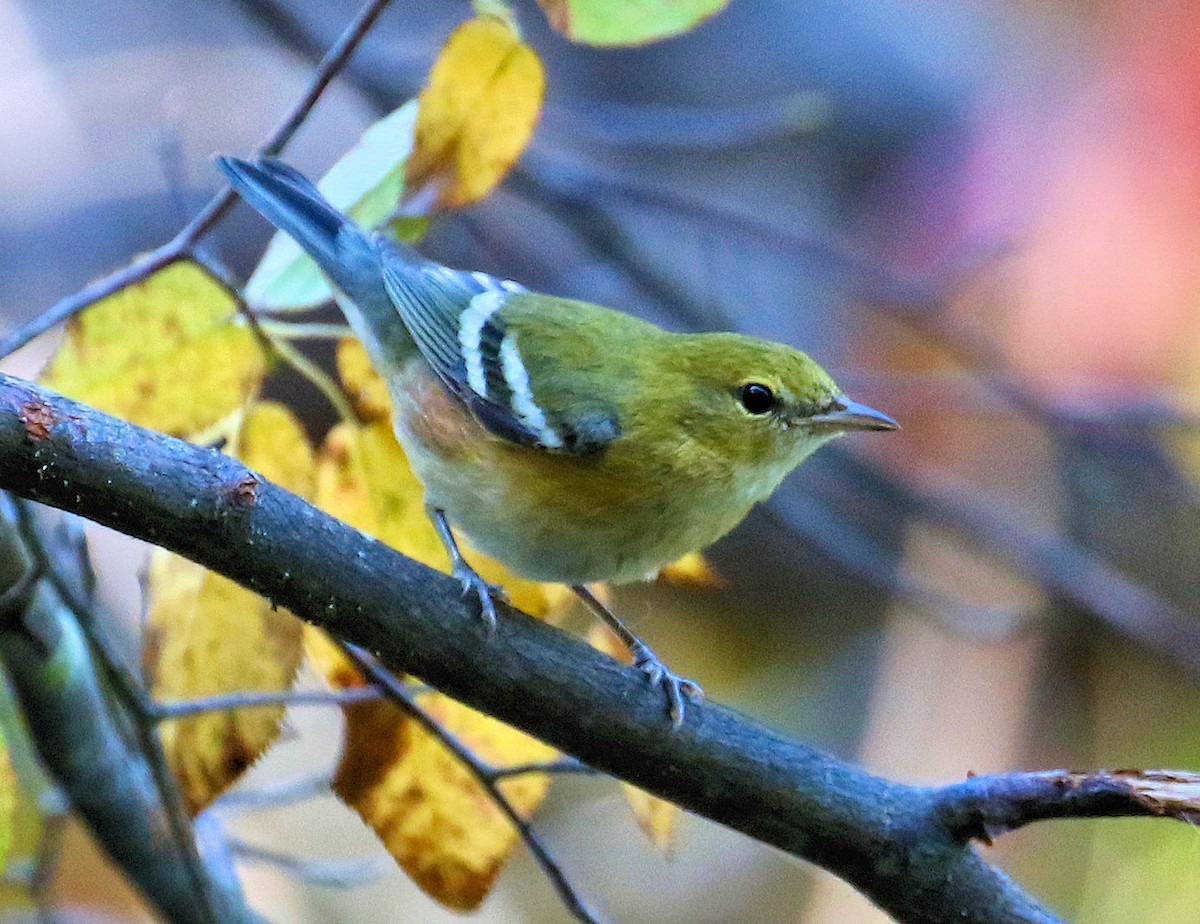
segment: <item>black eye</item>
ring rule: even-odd
[[[750,413],[759,415],[768,413],[777,407],[777,399],[772,390],[764,384],[751,382],[742,386],[739,392],[739,396],[743,407]]]

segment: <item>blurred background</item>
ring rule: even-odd
[[[743,0],[685,37],[621,52],[575,47],[550,30],[534,2],[520,0],[518,20],[549,69],[546,109],[530,150],[495,196],[436,223],[423,249],[449,264],[488,270],[549,292],[613,304],[676,329],[737,328],[811,351],[852,395],[900,419],[900,434],[853,436],[819,452],[710,556],[726,587],[707,592],[660,586],[621,590],[616,605],[677,672],[700,679],[709,695],[804,740],[902,780],[937,782],[1010,769],[1200,766],[1200,508],[1197,503],[1200,343],[1200,6],[1185,1]],[[9,330],[101,274],[170,238],[219,186],[211,154],[248,152],[302,92],[315,61],[358,10],[359,0],[90,0],[0,0],[0,330]],[[835,879],[700,819],[686,818],[669,857],[639,835],[612,780],[561,778],[537,820],[567,873],[592,904],[614,921],[870,923],[884,919]],[[1184,826],[1136,820],[1046,823],[1003,837],[989,854],[1073,923],[1194,921],[1200,894],[1200,839]],[[454,921],[395,870],[356,818],[329,799],[228,820],[239,838],[301,856],[367,861],[368,884],[340,890],[304,884],[269,862],[241,864],[252,901],[276,922]],[[285,153],[304,172],[321,174],[373,120],[416,93],[446,34],[471,11],[465,0],[395,3]],[[51,894],[60,921],[142,921],[150,918],[76,827],[69,825]],[[333,765],[338,739],[336,710],[292,710],[286,739],[249,775],[248,787]],[[536,866],[518,849],[477,921],[568,921]],[[97,534],[97,553],[113,618],[137,626],[139,545]],[[241,207],[208,240],[239,273],[249,272],[267,238],[266,224]],[[332,417],[308,384],[284,376],[271,388],[304,409],[317,436]],[[4,362],[5,370],[32,376],[54,346],[50,335]],[[29,899],[15,886],[4,891],[0,920],[34,920]],[[36,839],[35,812],[26,805],[24,850]]]

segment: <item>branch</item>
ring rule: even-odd
[[[1193,825],[1200,824],[1200,774],[1160,770],[1115,770],[1080,773],[1059,770],[971,778],[961,783],[939,789],[935,801],[935,813],[944,827],[962,839],[974,838],[990,844],[995,837],[1033,822],[1050,819],[1141,816],[1173,818]]]
[[[660,698],[636,668],[620,664],[577,639],[505,606],[492,639],[452,578],[415,563],[261,478],[230,457],[136,427],[12,377],[0,375],[0,487],[74,512],[177,552],[241,583],[338,636],[375,653],[395,673],[413,674],[450,695],[516,726],[589,764],[700,814],[829,869],[853,884],[900,920],[914,924],[1046,924],[1055,920],[941,822],[934,791],[887,781],[791,741],[713,703],[694,704],[678,732],[663,717]]]
[[[6,357],[52,327],[67,320],[94,303],[144,278],[191,253],[197,241],[223,217],[237,199],[228,186],[222,188],[174,238],[111,274],[62,299],[0,340],[0,359]],[[258,154],[273,155],[279,153],[303,123],[326,88],[345,66],[350,57],[391,0],[370,0],[321,60],[305,93],[275,128],[254,151]]]
[[[51,583],[40,578],[36,561],[22,542],[11,501],[5,497],[0,508],[0,588],[0,653],[43,764],[100,843],[167,919],[185,924],[253,924],[262,920],[248,908],[233,869],[211,850],[200,856],[189,825],[177,831],[146,754],[128,740],[127,731],[134,717],[121,711],[98,681],[98,671],[83,632]]]
[[[239,709],[268,705],[282,705],[287,707],[310,706],[341,706],[347,704],[379,699],[383,694],[373,687],[358,687],[344,690],[333,690],[241,691],[183,700],[162,702],[154,701],[147,705],[146,710],[155,721],[162,721],[186,717],[209,712]]]

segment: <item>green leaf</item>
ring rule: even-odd
[[[574,41],[594,46],[623,46],[643,44],[661,40],[687,31],[723,10],[730,0],[538,0],[554,29]]]
[[[331,203],[348,214],[363,227],[374,228],[386,221],[396,209],[404,190],[404,168],[412,149],[418,102],[410,101],[374,124],[364,132],[358,144],[339,160],[319,182],[318,187]],[[245,294],[247,302],[255,309],[271,311],[303,310],[331,299],[332,291],[315,264],[288,235],[278,232],[272,239],[263,257],[247,284]]]

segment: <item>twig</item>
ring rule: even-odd
[[[343,642],[339,645],[365,676],[382,690],[388,698],[445,746],[468,770],[517,831],[572,916],[586,924],[598,924],[598,920],[594,917],[528,821],[518,812],[500,788],[492,769],[480,763],[471,750],[420,707],[406,686],[400,681],[370,653],[354,644]]]
[[[531,773],[596,775],[602,772],[574,758],[565,757],[557,760],[488,768],[483,769],[490,779],[497,781]]]
[[[150,697],[126,666],[120,653],[88,603],[78,598],[75,588],[65,576],[61,564],[56,567],[25,502],[17,502],[15,506],[17,522],[27,546],[42,572],[76,622],[99,664],[109,688],[124,710],[150,772],[173,837],[186,866],[195,893],[213,924],[220,924],[216,901],[210,890],[208,873],[198,851],[192,829],[192,823],[156,732]],[[67,550],[80,557],[73,563],[75,572],[84,573],[91,571],[86,545],[72,542]]]
[[[308,883],[329,888],[350,889],[374,882],[389,872],[395,865],[387,858],[369,858],[346,860],[300,858],[293,855],[256,845],[234,835],[227,835],[227,842],[232,851],[241,859],[275,866],[299,880]]]
[[[275,338],[287,340],[309,339],[340,340],[354,335],[347,324],[327,323],[311,323],[280,321],[260,317],[258,322],[261,329]]]
[[[330,792],[331,782],[329,775],[322,773],[295,779],[266,784],[254,789],[237,789],[229,790],[219,796],[214,806],[222,810],[257,810],[289,805],[312,798],[324,796]]]
[[[1034,822],[1048,819],[1144,816],[1173,818],[1194,825],[1200,824],[1200,774],[1175,771],[1125,769],[1084,773],[1061,770],[976,777],[937,790],[932,807],[938,825],[960,839],[978,839],[990,844],[995,837]]]
[[[358,420],[354,410],[342,389],[334,379],[304,353],[292,345],[287,339],[281,338],[270,332],[268,328],[260,322],[256,322],[263,334],[267,337],[271,347],[279,356],[285,362],[317,389],[326,398],[342,422],[353,422]]]
[[[232,189],[224,186],[174,238],[107,276],[62,299],[0,340],[0,360],[51,328],[67,320],[90,305],[191,254],[195,243],[222,218],[236,200]],[[273,155],[279,153],[303,123],[324,91],[341,70],[391,0],[370,0],[321,60],[306,92],[255,150],[257,154]]]
[[[342,705],[378,699],[383,695],[378,689],[369,686],[330,691],[241,691],[186,700],[162,702],[153,700],[147,708],[155,722],[191,716],[207,712],[275,705],[294,707]]]

